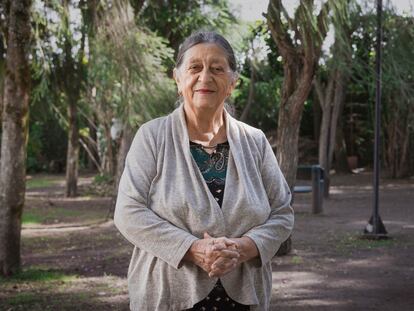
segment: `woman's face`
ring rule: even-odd
[[[178,90],[182,95],[186,104],[189,104],[195,108],[213,108],[217,109],[231,93],[234,88],[236,81],[235,76],[229,66],[225,51],[218,45],[211,43],[203,43],[194,46],[186,51],[184,55],[182,64],[178,69],[174,70],[174,77],[178,86]]]

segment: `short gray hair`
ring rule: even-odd
[[[186,51],[198,44],[207,43],[212,43],[217,45],[223,49],[226,53],[227,59],[231,70],[235,73],[237,72],[237,65],[235,55],[233,49],[228,41],[224,37],[219,34],[215,32],[207,31],[199,31],[192,34],[188,37],[185,40],[180,46],[177,56],[176,64],[176,68],[179,68],[181,65]]]

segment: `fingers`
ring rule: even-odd
[[[237,266],[238,262],[237,258],[232,258],[232,259],[220,257],[212,264],[209,274],[209,277],[220,277],[230,272]]]
[[[224,275],[228,273],[234,269],[239,262],[240,254],[238,248],[238,244],[234,240],[224,237],[215,238],[210,235],[205,231],[203,235],[204,239],[200,240],[200,245],[202,250],[199,254],[199,259],[200,259],[197,265],[201,267],[205,271],[209,274],[210,277],[219,277]]]
[[[216,244],[223,243],[228,246],[233,246],[237,247],[237,243],[234,241],[226,237],[223,237],[215,238],[211,236],[206,232],[204,232],[204,239],[212,239],[212,244]]]
[[[224,249],[214,250],[213,252],[216,256],[217,258],[220,257],[232,259],[232,258],[236,258],[236,259],[240,257],[240,255],[238,251],[225,248]]]

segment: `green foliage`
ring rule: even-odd
[[[27,147],[27,160],[26,167],[28,172],[33,172],[42,170],[41,164],[42,150],[42,128],[40,122],[31,122],[29,129],[29,141]]]
[[[108,12],[93,42],[93,50],[90,61],[90,71],[89,90],[92,94],[92,99],[96,106],[106,117],[111,116],[129,123],[134,127],[150,119],[170,111],[174,102],[174,82],[166,76],[166,69],[162,64],[167,60],[171,60],[172,52],[166,45],[165,39],[156,36],[145,28],[136,26],[131,15],[131,11],[128,5]]]
[[[408,160],[414,151],[408,143],[414,134],[414,103],[412,99],[414,95],[414,68],[413,64],[414,54],[414,48],[413,17],[398,16],[392,9],[385,7],[383,21],[382,96],[382,134],[383,154],[382,159],[385,166],[389,171],[391,176],[395,177],[407,175],[409,171],[409,165]],[[353,137],[347,136],[348,144],[356,149],[356,154],[362,159],[363,163],[371,163],[373,141],[375,93],[376,86],[375,71],[376,17],[375,12],[369,12],[359,18],[359,23],[354,34],[351,39],[353,46],[353,55],[352,82],[348,87],[347,101],[349,105],[345,108],[345,124],[348,131]]]
[[[267,26],[264,22],[256,22],[249,26],[249,30],[245,38],[243,38],[242,47],[239,52],[241,54],[239,58],[243,61],[240,73],[238,86],[234,93],[232,98],[239,116],[241,115],[247,104],[251,82],[250,78],[251,74],[252,66],[255,66],[254,96],[252,108],[250,109],[246,122],[267,132],[276,130],[277,126],[277,118],[280,100],[283,77],[283,70],[280,56],[275,45],[272,41]],[[267,54],[263,54],[262,47],[265,43],[269,49]]]
[[[113,176],[111,176],[107,174],[98,174],[94,176],[94,184],[100,185],[101,184],[108,184],[113,183]]]
[[[170,45],[174,50],[176,55],[180,43],[193,32],[202,29],[214,30],[220,32],[224,32],[228,26],[236,21],[235,18],[229,8],[227,0],[172,0],[168,1],[147,1],[147,5],[143,10],[139,16],[137,16],[138,22],[148,27],[159,35],[167,39]],[[166,65],[173,65],[171,63]]]
[[[64,274],[60,272],[40,269],[36,268],[28,268],[30,269],[25,269],[19,272],[11,277],[7,278],[0,277],[0,283],[23,282],[42,282],[59,281],[63,281],[63,282],[71,280],[77,276],[69,276]],[[16,303],[22,302],[22,300],[32,299],[31,295],[27,295],[27,297],[20,296],[18,300],[17,298]]]

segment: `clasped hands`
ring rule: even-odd
[[[232,271],[237,265],[246,260],[249,259],[247,255],[252,246],[248,244],[253,242],[247,237],[232,239],[225,237],[214,238],[207,233],[204,233],[204,238],[196,241],[192,245],[186,255],[185,258],[198,266],[208,273],[209,277],[220,277]],[[258,254],[256,248],[254,245],[254,253]],[[247,239],[251,241],[242,240]]]

